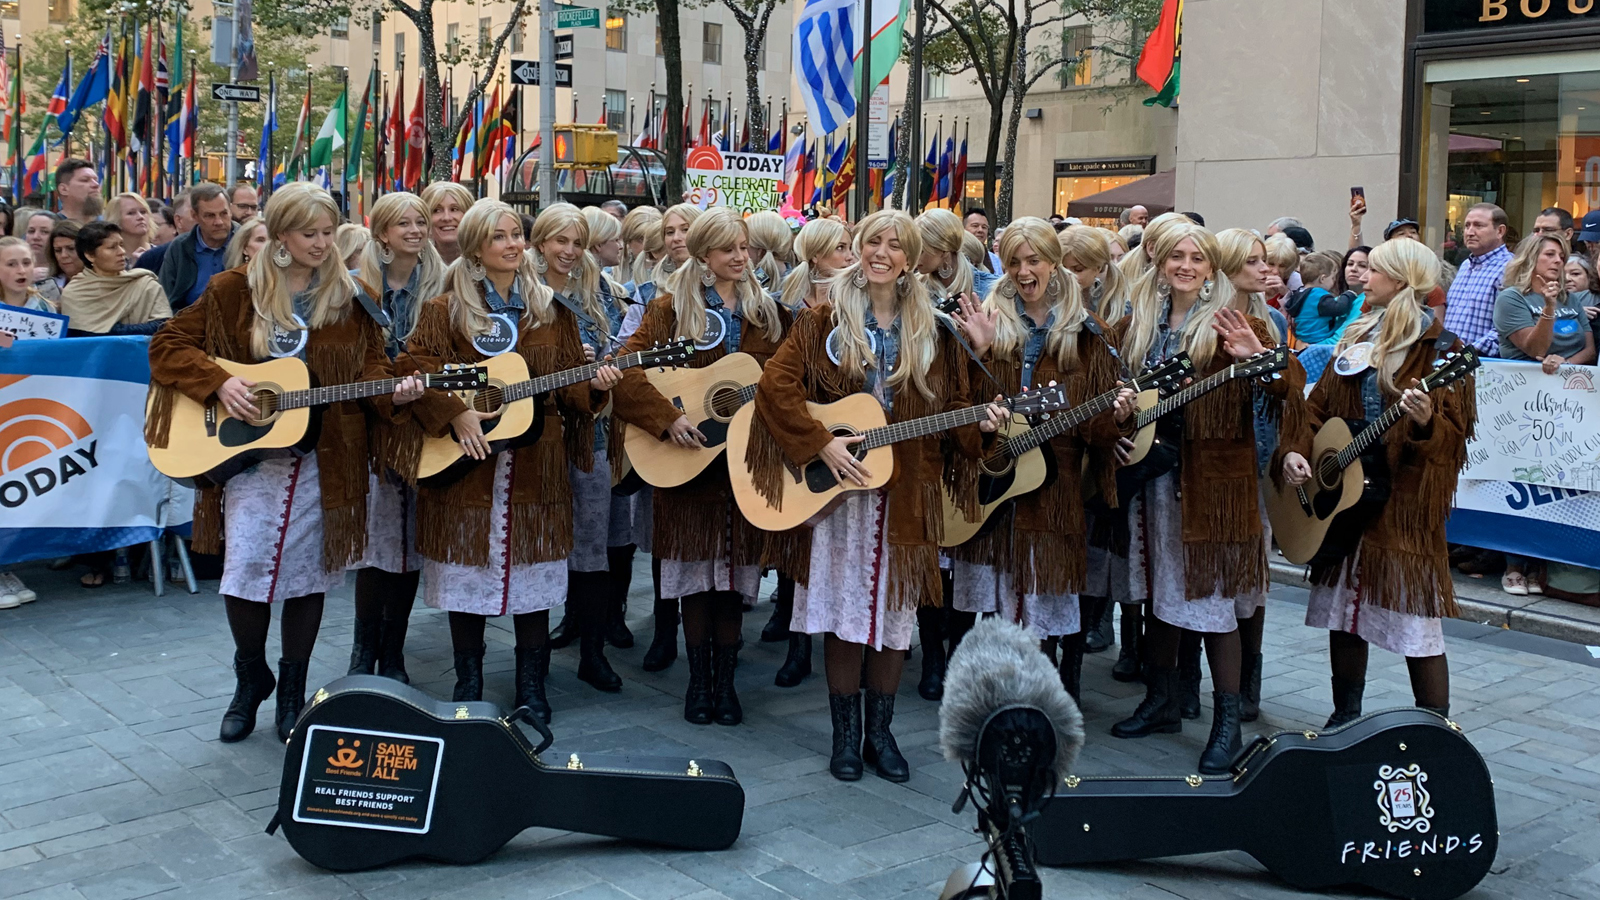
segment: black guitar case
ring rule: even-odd
[[[277,812],[268,831],[281,827],[293,848],[310,863],[334,871],[364,870],[412,858],[471,864],[488,857],[524,829],[539,826],[690,850],[720,850],[731,846],[740,834],[745,793],[728,765],[714,760],[576,754],[548,763],[538,755],[550,742],[548,730],[536,720],[528,721],[545,736],[536,748],[494,703],[446,703],[392,679],[359,675],[340,678],[317,692],[297,723],[288,744]]]
[[[1351,883],[1410,900],[1449,900],[1468,892],[1486,875],[1497,854],[1498,831],[1493,784],[1483,759],[1454,724],[1424,709],[1398,709],[1371,714],[1330,733],[1286,731],[1258,739],[1237,759],[1232,777],[1067,777],[1030,830],[1041,865],[1062,866],[1242,850],[1295,888],[1313,891]]]

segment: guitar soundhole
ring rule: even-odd
[[[707,393],[706,409],[716,420],[724,423],[729,422],[741,405],[738,398],[738,394],[740,386],[732,382],[720,382],[711,386]]]
[[[1014,469],[1015,459],[1004,453],[998,453],[985,457],[980,464],[980,468],[983,473],[994,478],[999,478],[1008,474]]]
[[[265,382],[261,382],[251,389],[252,402],[261,413],[259,417],[251,419],[248,424],[255,425],[269,425],[280,417],[282,410],[278,408],[279,399],[282,393],[281,387],[275,384]]]
[[[470,402],[471,408],[480,413],[493,413],[499,411],[504,404],[506,386],[504,382],[497,380],[490,380],[486,388],[474,392]]]
[[[1318,459],[1316,467],[1316,480],[1321,490],[1328,491],[1334,491],[1340,488],[1342,484],[1342,472],[1337,464],[1336,454],[1330,451]]]

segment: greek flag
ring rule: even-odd
[[[793,58],[798,61],[800,90],[810,118],[808,125],[821,134],[842,127],[855,112],[856,102],[854,95],[855,69],[853,50],[856,44],[852,19],[855,14],[855,0],[809,0],[802,12],[794,33]]]

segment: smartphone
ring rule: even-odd
[[[1352,198],[1353,200],[1357,198],[1365,199],[1364,187],[1360,186],[1355,186],[1350,189]]]

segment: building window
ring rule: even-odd
[[[708,101],[709,123],[709,132],[714,135],[721,130],[723,101],[713,99]]]
[[[71,5],[71,0],[49,0],[48,11],[48,20],[53,23],[64,23],[70,21]]]
[[[722,24],[709,23],[703,23],[703,60],[705,63],[722,64]]]
[[[664,56],[663,49],[662,29],[658,23],[655,30],[655,55],[659,58]]]
[[[607,51],[627,52],[627,19],[624,13],[619,10],[608,8],[605,23],[605,43]]]
[[[1062,86],[1085,86],[1092,83],[1093,68],[1092,29],[1089,25],[1064,29],[1062,33],[1063,38],[1062,63],[1059,74]]]
[[[14,19],[18,18],[18,0],[0,0],[0,17],[10,18]]]
[[[449,23],[447,27],[446,56],[453,58],[458,57],[460,53],[460,37],[459,35],[460,27],[458,23]]]
[[[378,48],[381,44],[382,27],[384,20],[381,10],[375,10],[373,13],[370,28],[370,33],[374,49],[374,56],[378,53]]]
[[[606,124],[609,128],[620,133],[626,128],[626,91],[608,89],[605,93]]]
[[[336,39],[348,39],[349,35],[349,16],[341,16],[336,18],[330,26],[330,36]]]
[[[487,17],[479,18],[478,29],[478,53],[480,56],[488,53],[492,44],[492,20]]]
[[[946,99],[948,95],[948,75],[929,69],[925,70],[923,99],[928,100]]]
[[[511,53],[519,53],[524,50],[525,32],[525,20],[520,20],[512,31],[509,41]]]
[[[396,31],[394,38],[394,68],[397,72],[404,70],[406,59],[406,43],[407,39],[405,34]]]

